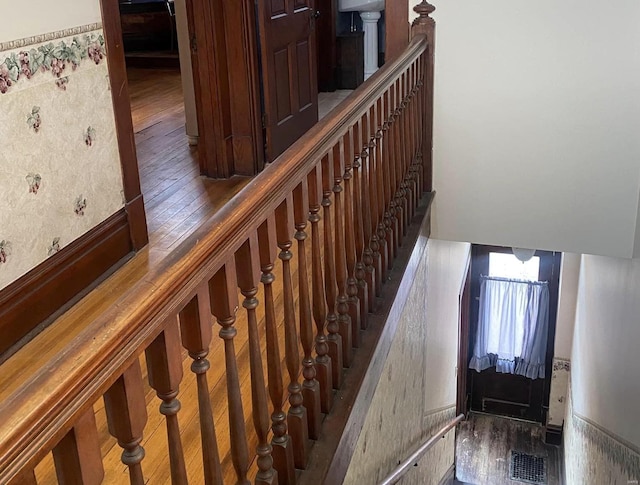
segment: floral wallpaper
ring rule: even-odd
[[[564,433],[564,462],[567,485],[582,484],[613,485],[638,485],[640,478],[640,449],[611,433],[573,411],[569,381],[567,412]]]
[[[3,196],[0,205],[0,289],[5,287],[102,222],[124,206],[123,187],[103,35],[99,25],[86,26],[0,44],[0,142],[0,192]]]

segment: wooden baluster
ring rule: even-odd
[[[258,470],[255,481],[256,485],[278,485],[277,472],[273,469],[272,447],[268,440],[269,420],[267,396],[264,378],[256,310],[259,303],[257,297],[260,272],[259,250],[257,233],[253,233],[236,253],[235,257],[238,279],[238,284],[242,294],[245,298],[242,304],[247,313],[249,351],[252,405],[252,415],[258,441],[256,450]]]
[[[341,336],[343,361],[344,367],[350,367],[352,359],[352,324],[349,309],[347,290],[347,273],[344,225],[344,214],[342,177],[344,173],[344,164],[341,146],[338,142],[330,152],[328,163],[333,165],[333,189],[335,200],[335,250],[336,278],[338,287],[337,304],[339,332]]]
[[[221,327],[219,335],[224,341],[225,364],[228,401],[228,409],[230,436],[231,454],[233,464],[236,474],[236,484],[249,485],[247,477],[247,471],[249,463],[249,455],[246,434],[242,399],[234,341],[237,331],[234,327],[238,305],[237,282],[235,263],[232,258],[219,270],[209,282],[210,301],[212,312]]]
[[[403,209],[403,238],[407,234],[410,216],[406,182],[407,166],[407,156],[406,143],[407,139],[406,130],[406,82],[405,73],[401,73],[399,79],[400,92],[399,103],[399,125],[400,133],[399,139],[401,140],[400,149],[400,159],[399,194],[400,199]]]
[[[322,412],[327,413],[331,410],[333,395],[332,372],[332,363],[328,353],[329,352],[327,338],[324,333],[325,322],[327,314],[322,267],[322,263],[319,221],[321,220],[319,213],[321,206],[322,193],[321,180],[321,166],[317,165],[310,173],[307,178],[309,194],[309,219],[311,223],[312,247],[312,296],[313,316],[316,326],[315,348],[316,352],[315,367],[320,389],[320,402]]]
[[[383,193],[383,221],[385,245],[387,249],[387,270],[391,270],[395,256],[392,216],[391,212],[393,200],[391,197],[391,167],[392,169],[391,156],[392,138],[390,134],[390,120],[389,115],[390,107],[390,91],[386,90],[383,96],[382,113],[384,120],[382,127],[382,135],[383,151],[382,155],[383,175],[381,182]]]
[[[94,410],[90,407],[76,422],[73,427],[52,450],[58,483],[62,485],[97,485],[101,483],[104,477],[104,472]],[[36,483],[32,473],[33,480],[31,483]]]
[[[344,173],[343,177],[345,190],[345,205],[344,212],[345,216],[344,220],[346,255],[347,275],[347,292],[352,334],[352,344],[355,348],[360,346],[361,310],[360,303],[358,297],[358,290],[357,281],[355,276],[356,268],[356,253],[354,228],[353,205],[353,194],[352,181],[353,177],[352,166],[354,158],[353,154],[352,133],[352,129],[349,129],[343,137],[344,157]]]
[[[331,199],[333,180],[333,166],[329,163],[328,154],[322,158],[322,186],[323,194],[322,205],[324,209],[324,253],[325,275],[325,291],[327,303],[327,326],[328,335],[327,342],[332,364],[332,381],[334,389],[339,389],[342,382],[342,373],[343,361],[341,336],[339,332],[338,318],[336,312],[337,290],[336,274],[334,252],[333,228],[331,212]]]
[[[414,167],[413,178],[416,185],[417,202],[418,204],[422,196],[422,175],[420,171],[421,162],[420,159],[420,149],[418,135],[420,132],[418,125],[420,114],[419,108],[420,104],[419,68],[420,62],[420,57],[412,64],[413,76],[413,98],[411,120],[411,143],[413,156],[415,161]]]
[[[415,213],[420,196],[418,189],[416,177],[417,165],[417,160],[415,146],[415,108],[416,96],[415,73],[413,62],[409,67],[409,72],[408,76],[409,84],[408,124],[408,133],[409,139],[408,143],[409,163],[409,172],[408,181],[411,194],[411,213],[412,219]]]
[[[361,329],[366,329],[368,325],[369,300],[369,296],[368,286],[365,278],[366,272],[363,258],[365,245],[363,216],[361,195],[362,193],[361,185],[362,179],[361,174],[362,170],[361,153],[362,148],[361,137],[360,121],[357,121],[353,128],[353,142],[354,154],[353,165],[353,197],[354,205],[353,209],[354,229],[356,258],[355,273],[356,281],[358,288],[358,297],[360,305]]]
[[[404,72],[405,86],[405,105],[404,109],[405,127],[405,173],[404,180],[405,194],[407,201],[408,225],[412,219],[414,212],[414,205],[415,195],[413,189],[412,179],[413,156],[411,148],[412,139],[411,130],[411,86],[410,82],[411,76],[410,69]]]
[[[419,178],[419,149],[417,136],[418,130],[418,113],[417,106],[419,93],[418,86],[418,69],[419,57],[410,65],[411,73],[411,88],[412,98],[410,114],[411,136],[412,171],[412,175],[411,177],[416,197],[416,208],[422,196],[421,184]]]
[[[375,104],[375,127],[376,164],[374,188],[376,195],[376,224],[373,229],[377,236],[381,260],[380,277],[381,284],[386,281],[387,277],[388,262],[389,256],[386,239],[386,233],[384,223],[384,215],[385,207],[383,182],[384,174],[384,163],[383,154],[384,148],[383,131],[383,97],[379,97]]]
[[[290,266],[290,261],[293,257],[291,250],[292,242],[291,237],[294,232],[293,211],[293,201],[291,195],[276,209],[276,220],[277,240],[280,251],[278,256],[282,263],[285,336],[285,359],[290,381],[288,387],[290,408],[287,415],[289,433],[293,442],[294,461],[296,468],[305,469],[309,448],[307,413],[303,403],[302,388],[298,381],[298,376],[300,372],[300,361],[296,323],[294,296]]]
[[[308,431],[309,437],[315,440],[319,438],[321,424],[320,387],[316,377],[316,371],[312,357],[313,343],[314,339],[307,265],[306,234],[307,221],[309,210],[309,195],[306,181],[294,189],[294,219],[296,232],[294,236],[298,243],[298,280],[300,323],[300,336],[304,354],[302,363],[304,380],[302,386],[303,404],[307,411]]]
[[[415,195],[411,178],[412,174],[413,158],[411,140],[412,140],[411,127],[411,107],[412,103],[411,84],[411,72],[409,68],[403,75],[405,86],[404,118],[405,120],[405,175],[404,179],[405,195],[407,202],[407,226],[412,219],[415,209],[414,203],[415,199]]]
[[[411,135],[412,139],[411,144],[411,151],[413,163],[412,175],[412,179],[416,196],[416,208],[422,195],[422,187],[420,175],[420,166],[418,138],[417,139],[418,129],[418,107],[419,99],[418,76],[418,70],[419,58],[411,65],[412,79],[412,87],[411,120]]]
[[[382,259],[380,251],[380,244],[377,233],[378,215],[377,186],[376,178],[378,173],[378,167],[379,159],[375,133],[376,131],[376,118],[375,103],[369,108],[369,130],[368,134],[369,140],[368,177],[368,181],[370,221],[370,245],[372,252],[372,262],[374,269],[376,296],[380,296],[382,287]]]
[[[24,471],[14,480],[10,481],[8,485],[38,485],[34,470],[30,470],[28,471]]]
[[[397,254],[401,243],[400,230],[400,222],[401,218],[396,207],[396,186],[395,188],[397,165],[397,146],[398,142],[396,137],[397,127],[397,122],[395,114],[395,106],[397,95],[395,88],[395,84],[391,84],[389,91],[389,97],[390,103],[388,107],[388,125],[389,147],[389,175],[387,185],[389,201],[389,210],[392,235],[392,253]]]
[[[402,152],[403,154],[402,142],[401,109],[402,93],[400,87],[400,81],[399,79],[394,83],[395,89],[395,103],[393,107],[394,111],[394,128],[395,150],[394,156],[395,160],[395,170],[394,191],[396,216],[398,221],[398,245],[401,246],[405,232],[405,212],[401,189],[401,182],[403,177]]]
[[[368,299],[371,312],[375,309],[376,305],[375,298],[377,293],[376,284],[376,274],[374,264],[375,263],[372,245],[370,189],[369,177],[370,173],[370,166],[369,157],[370,143],[369,114],[365,113],[362,117],[361,122],[362,144],[361,158],[362,168],[360,173],[361,185],[361,207],[363,218],[363,230],[365,243],[363,254],[363,262],[365,266],[365,277],[368,289]]]
[[[425,193],[424,176],[424,164],[423,155],[422,136],[424,124],[423,122],[424,116],[423,110],[424,102],[424,69],[423,65],[424,57],[424,53],[417,59],[417,91],[416,114],[416,146],[418,162],[418,182],[420,194]]]
[[[267,351],[268,389],[273,408],[273,412],[271,416],[273,435],[272,439],[274,467],[277,471],[279,484],[292,485],[296,482],[293,452],[290,436],[287,432],[287,419],[283,409],[284,390],[282,376],[282,361],[280,356],[273,290],[273,283],[276,277],[273,273],[274,263],[278,253],[277,242],[275,216],[271,215],[260,227],[258,231],[261,270],[262,272],[261,281],[264,287],[266,343]]]
[[[146,405],[141,370],[139,360],[136,359],[133,363],[116,381],[104,395],[104,399],[109,431],[111,435],[117,439],[119,446],[123,448],[121,460],[129,468],[130,481],[132,485],[144,485],[145,481],[143,475],[141,464],[145,454],[144,449],[140,444],[147,419]]]
[[[172,485],[187,485],[187,477],[184,456],[177,415],[181,407],[181,403],[176,397],[179,391],[179,387],[183,374],[179,329],[177,320],[174,316],[167,321],[164,329],[145,351],[149,383],[161,400],[160,411],[166,418],[171,476]]]
[[[222,473],[208,386],[207,373],[210,367],[210,363],[207,358],[212,337],[212,317],[208,285],[204,284],[200,287],[196,295],[179,314],[180,320],[182,344],[186,349],[193,360],[191,370],[196,376],[203,463],[205,485],[223,485]]]
[[[414,7],[414,11],[418,14],[418,18],[413,22],[411,35],[414,37],[420,35],[425,35],[428,43],[427,52],[423,55],[424,59],[421,68],[421,74],[424,78],[422,87],[423,91],[423,99],[420,108],[422,112],[423,124],[421,132],[422,139],[421,143],[422,149],[423,168],[424,176],[424,191],[432,191],[432,147],[433,125],[433,105],[435,30],[435,22],[430,16],[435,10],[434,6],[424,0]]]

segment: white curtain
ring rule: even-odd
[[[522,375],[533,379],[545,377],[545,364],[548,328],[549,306],[549,291],[547,282],[535,282],[482,276],[481,281],[478,329],[473,354],[469,367],[479,372],[493,366],[498,372]]]

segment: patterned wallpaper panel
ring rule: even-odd
[[[425,377],[425,354],[427,350],[427,326],[430,322],[425,322],[426,308],[427,260],[425,251],[422,258],[393,341],[379,382],[367,413],[344,484],[348,485],[377,483],[396,467],[399,460],[403,460],[425,439],[455,416],[454,406],[438,410],[425,409],[424,398],[429,389]],[[437,484],[454,461],[454,449],[453,432],[448,437],[431,450],[411,473],[407,475],[402,483]]]
[[[103,37],[98,24],[26,39],[0,44],[0,173],[0,289],[5,287],[106,219],[124,206],[122,178]]]
[[[571,365],[569,360],[563,359],[553,358],[553,369],[550,396],[550,401],[547,424],[562,427],[565,415],[568,387]]]
[[[628,443],[574,412],[571,398],[570,381],[569,383],[567,410],[564,432],[564,454],[566,481],[567,485],[581,485],[585,484],[604,485],[638,485],[640,478],[640,449]]]

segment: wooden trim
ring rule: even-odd
[[[139,250],[148,244],[148,234],[146,222],[146,217],[142,193],[136,197],[130,201],[126,202],[125,207],[130,228],[130,234],[132,245],[134,250]]]
[[[470,322],[471,300],[471,250],[467,262],[466,274],[459,304],[459,321],[458,344],[457,390],[456,409],[456,414],[467,414],[469,406],[467,390],[467,380],[469,356],[469,334]]]
[[[403,307],[416,275],[419,261],[423,256],[431,226],[430,210],[435,193],[431,192],[425,195],[401,248],[385,286],[379,302],[384,302],[384,306],[378,309],[375,314],[370,314],[368,331],[362,340],[360,350],[354,359],[340,391],[336,394],[334,407],[323,423],[323,439],[315,444],[311,458],[305,473],[300,478],[298,485],[313,485],[319,483],[343,483],[368,412],[370,403],[382,374],[393,339],[399,325]],[[370,349],[366,354],[363,349]]]
[[[264,144],[262,132],[262,114],[260,84],[260,69],[258,61],[258,35],[256,25],[256,15],[254,0],[228,0],[225,4],[225,23],[228,57],[227,71],[229,76],[231,117],[233,144],[233,174],[255,176],[264,167]]]
[[[545,429],[545,443],[548,444],[559,446],[562,444],[563,434],[563,426],[547,425]]]
[[[221,67],[226,65],[224,25],[222,21],[223,15],[221,2],[210,2],[206,0],[186,0],[188,27],[191,45],[193,75],[199,138],[197,147],[201,174],[215,178],[229,176],[232,164],[232,153],[230,142],[229,88]]]
[[[385,14],[385,59],[390,60],[401,54],[409,44],[410,30],[410,25],[408,20],[409,4],[408,0],[394,0],[386,3]]]
[[[3,336],[0,342],[0,354],[3,360],[19,348],[17,343],[35,329],[45,326],[76,302],[92,288],[98,284],[98,279],[133,252],[133,247],[130,240],[130,227],[126,213],[123,209],[118,212],[70,244],[0,292],[0,332]]]
[[[125,201],[127,206],[127,213],[132,215],[129,221],[130,235],[135,250],[139,250],[148,243],[147,225],[141,191],[131,111],[121,26],[120,19],[119,5],[117,0],[100,0],[103,22],[103,31],[106,45],[109,74],[119,154],[121,162]],[[135,210],[129,211],[130,204],[135,205]]]
[[[264,167],[264,145],[261,122],[262,112],[260,96],[257,35],[255,24],[255,5],[249,0],[226,0],[215,2],[204,0],[187,0],[188,26],[191,40],[192,60],[199,137],[198,152],[201,173],[211,178],[227,178],[235,174],[255,175]]]

